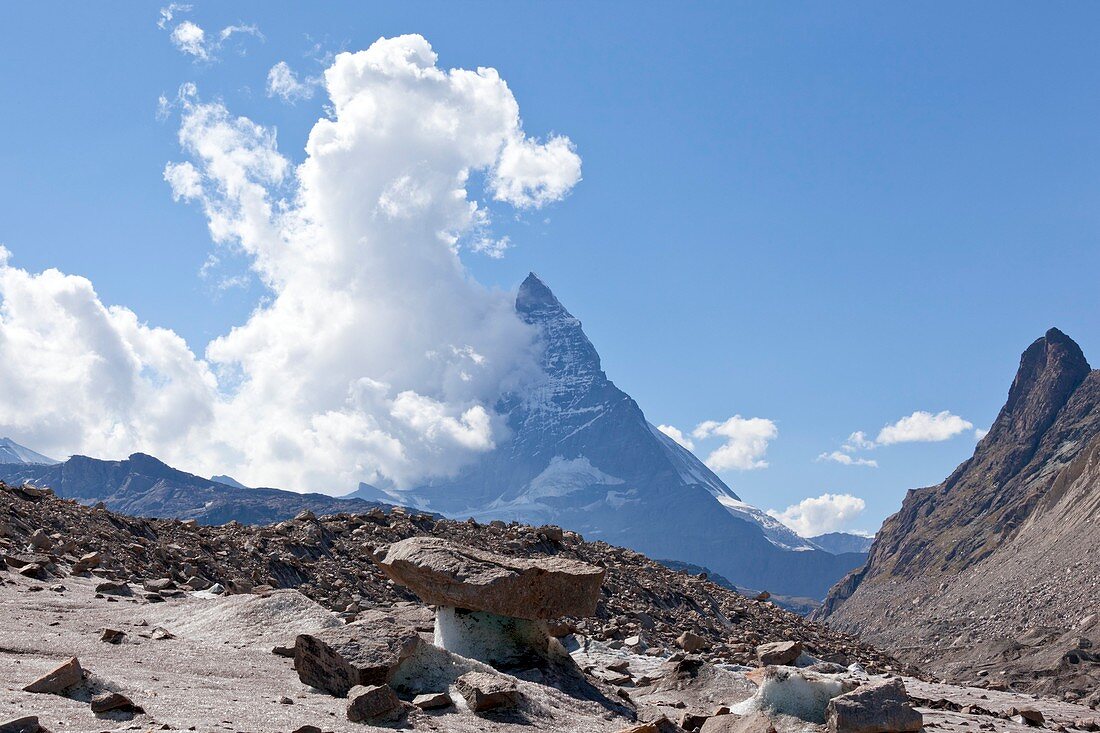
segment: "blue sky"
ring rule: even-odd
[[[948,412],[987,428],[1005,398],[1021,350],[1055,324],[1098,360],[1100,316],[1096,304],[1100,185],[1099,7],[1090,4],[896,3],[558,3],[197,3],[162,29],[157,27],[159,4],[4,4],[0,10],[0,241],[12,252],[12,265],[33,273],[52,267],[90,279],[102,303],[128,307],[146,324],[172,329],[200,356],[210,340],[244,322],[267,294],[242,253],[213,245],[200,207],[175,200],[163,177],[165,163],[180,160],[180,109],[158,116],[158,96],[174,99],[182,82],[195,82],[202,98],[277,130],[279,152],[298,164],[311,126],[324,115],[325,93],[289,105],[265,92],[268,70],[283,60],[303,79],[319,75],[336,52],[364,50],[380,37],[417,32],[431,42],[442,68],[495,67],[513,92],[529,136],[568,135],[583,163],[583,177],[560,202],[516,213],[490,202],[495,236],[509,236],[512,246],[501,260],[466,251],[461,258],[479,283],[508,290],[534,269],[584,323],[614,381],[638,400],[651,421],[682,428],[737,415],[773,420],[779,435],[767,444],[765,468],[721,472],[744,500],[776,510],[826,492],[859,496],[867,507],[843,526],[870,530],[897,508],[906,489],[938,482],[974,449],[973,429],[945,441],[900,443],[858,453],[879,466],[848,466],[817,460],[859,429],[870,435],[914,411]],[[260,34],[236,33],[205,62],[178,51],[168,35],[184,18],[208,30],[254,25]],[[220,261],[199,275],[212,252]]]

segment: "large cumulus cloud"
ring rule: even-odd
[[[176,198],[199,204],[220,247],[240,248],[270,293],[246,321],[210,343],[200,359],[172,332],[145,327],[130,310],[102,306],[88,281],[51,272],[34,275],[6,266],[2,278],[4,355],[12,339],[54,343],[55,328],[98,336],[66,341],[59,356],[85,363],[62,380],[71,394],[68,417],[32,409],[19,422],[46,452],[150,450],[195,470],[230,472],[249,483],[340,491],[363,479],[404,485],[455,469],[502,439],[504,427],[491,408],[500,393],[537,378],[531,331],[514,316],[508,294],[488,290],[473,280],[461,262],[461,251],[482,249],[491,225],[491,211],[471,192],[483,188],[498,204],[533,209],[563,198],[580,179],[580,160],[567,138],[533,139],[524,132],[516,100],[495,69],[442,69],[428,41],[417,35],[379,40],[364,52],[339,54],[324,75],[331,113],[315,122],[300,165],[295,166],[279,151],[274,130],[235,115],[221,102],[205,102],[192,86],[181,93],[179,138],[185,159],[169,163],[164,174]],[[16,392],[51,387],[24,369],[0,406],[39,404],[33,397],[20,402]],[[29,296],[45,301],[30,314],[16,304]],[[122,400],[92,397],[122,390]]]

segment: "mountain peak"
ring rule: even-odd
[[[1008,399],[997,421],[1012,423],[1015,432],[1023,431],[1045,430],[1071,394],[1092,370],[1078,344],[1057,328],[1050,328],[1044,336],[1032,343],[1022,354],[1018,371],[1010,389]]]
[[[568,312],[545,283],[534,273],[530,272],[518,289],[516,300],[516,311],[523,316],[530,322],[532,316],[537,314],[543,318],[552,314],[569,316]]]

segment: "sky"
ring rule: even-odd
[[[41,453],[118,458],[141,449],[198,474],[228,473],[247,483],[344,493],[361,480],[414,481],[461,465],[500,437],[493,396],[530,377],[530,337],[508,317],[508,297],[528,271],[536,271],[585,326],[614,382],[637,400],[650,420],[689,443],[746,501],[773,511],[799,531],[874,530],[911,488],[938,483],[968,455],[1003,403],[1022,350],[1055,325],[1100,361],[1096,276],[1100,263],[1100,7],[1093,4],[893,3],[194,3],[188,8],[155,3],[5,3],[0,13],[0,241],[9,253],[0,272],[0,430]]]

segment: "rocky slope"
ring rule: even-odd
[[[864,561],[862,553],[825,553],[738,496],[695,456],[651,425],[636,402],[607,378],[597,352],[581,325],[533,273],[521,284],[516,301],[517,314],[541,334],[545,380],[521,394],[510,395],[497,408],[507,416],[512,438],[455,477],[389,495],[367,486],[357,496],[387,500],[455,517],[557,524],[612,544],[627,546],[651,556],[708,566],[741,587],[758,588],[789,595],[823,598],[830,585]]]
[[[363,516],[300,517],[271,527],[201,526],[191,521],[134,519],[55,498],[44,490],[0,488],[0,545],[7,571],[0,571],[0,618],[15,620],[0,625],[0,730],[33,733],[54,730],[345,731],[399,729],[453,733],[538,731],[612,733],[899,733],[943,729],[964,733],[1022,733],[1037,726],[1060,731],[1100,731],[1094,711],[1080,705],[873,673],[891,661],[879,652],[759,601],[749,601],[697,577],[676,574],[629,551],[583,540],[552,527],[486,526],[377,509]],[[530,614],[523,595],[555,617],[566,605],[597,618],[542,626],[544,654],[505,664],[481,662],[485,648],[469,646],[472,656],[457,653],[449,643],[486,639],[480,628],[468,627],[465,639],[430,632],[439,621],[409,589],[434,597],[441,581],[447,589],[433,613],[459,617],[446,603],[462,597],[496,613]],[[545,592],[564,575],[605,580],[561,595]],[[741,655],[740,643],[773,640]],[[274,584],[296,585],[323,605],[292,589],[272,590]],[[537,651],[538,638],[513,639]],[[863,662],[848,668],[822,659]],[[213,579],[226,586],[199,590]]]
[[[0,545],[12,573],[19,571],[18,563],[37,563],[46,577],[85,554],[95,552],[102,556],[99,572],[106,577],[128,580],[172,578],[181,585],[194,578],[197,589],[216,582],[229,589],[248,590],[256,586],[295,588],[327,608],[353,617],[359,610],[417,600],[414,595],[386,580],[372,559],[371,550],[408,537],[430,535],[517,557],[558,556],[605,567],[608,572],[595,618],[576,620],[576,628],[598,640],[615,641],[638,635],[649,646],[671,648],[685,630],[706,639],[705,656],[712,661],[751,663],[756,644],[783,639],[799,640],[821,658],[881,670],[898,662],[844,633],[830,631],[768,602],[750,599],[696,576],[674,572],[634,551],[598,542],[587,542],[575,533],[558,529],[447,520],[399,509],[317,517],[307,511],[295,519],[268,526],[250,526],[233,522],[223,526],[204,526],[191,521],[140,519],[52,497],[27,495],[23,490],[0,486]]]
[[[231,521],[247,523],[271,523],[292,517],[304,509],[327,514],[343,511],[364,511],[379,503],[356,499],[337,498],[317,493],[304,494],[269,488],[252,488],[207,479],[172,468],[152,456],[137,453],[122,461],[106,461],[80,456],[52,465],[0,464],[0,480],[16,483],[30,482],[50,488],[59,495],[89,505],[101,502],[108,508],[125,514],[196,520],[204,524],[219,524]]]
[[[1006,404],[973,455],[940,485],[910,491],[900,511],[885,522],[874,543],[866,566],[848,576],[832,590],[819,616],[834,628],[857,632],[929,670],[953,679],[985,679],[992,685],[1100,702],[1100,395],[1100,371],[1091,370],[1078,345],[1053,328],[1024,352]]]

